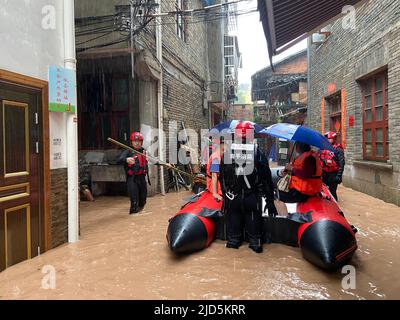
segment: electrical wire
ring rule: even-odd
[[[158,63],[162,69],[162,70],[182,84],[186,86],[190,86],[188,84],[178,78],[165,67],[157,57],[153,51],[151,47],[147,41],[143,37],[140,42],[142,42],[144,43],[146,48],[149,49],[150,52],[154,58]],[[193,83],[199,87],[202,91],[203,92],[205,91],[203,86],[202,85],[195,82],[191,79]],[[190,79],[190,77],[187,78]]]
[[[91,35],[101,33],[102,35],[79,43],[76,45],[81,45],[103,37],[117,30],[123,37],[120,39],[114,41],[85,48],[78,48],[77,51],[80,52],[95,48],[99,48],[117,44],[127,41],[132,36],[136,35],[141,31],[146,29],[146,26],[151,27],[162,25],[173,25],[177,23],[174,16],[169,16],[170,18],[174,18],[174,22],[163,22],[159,25],[156,21],[154,24],[149,23],[154,20],[154,16],[148,17],[147,21],[140,23],[138,28],[132,32],[131,25],[130,16],[125,15],[127,11],[121,11],[114,15],[103,16],[103,21],[99,21],[97,17],[91,22],[84,25],[86,27],[92,26],[98,24],[112,21],[113,25],[88,30],[84,30],[76,32],[76,37]],[[198,10],[194,17],[194,18],[198,20],[190,21],[185,15],[184,24],[191,25],[199,23],[205,23],[229,18],[247,14],[252,14],[258,10],[251,8],[238,10],[233,13],[223,12],[215,12],[211,9]],[[143,4],[144,0],[136,0],[134,4],[132,0],[130,2],[133,7],[134,7],[133,16],[137,16],[139,8]],[[173,50],[166,48],[174,57],[184,65],[186,64],[176,55],[172,54]],[[202,78],[197,73],[190,69],[187,70],[199,80]],[[193,60],[197,61],[198,65],[200,65],[195,52],[190,52]],[[118,22],[125,19],[129,21],[126,25]],[[232,4],[226,3],[225,5],[230,5]],[[150,8],[147,13],[151,12]]]
[[[77,43],[76,46],[79,46],[89,42],[91,42],[98,39],[106,36],[109,35],[115,31],[110,31],[110,32],[103,34],[94,38],[92,38],[83,42]]]

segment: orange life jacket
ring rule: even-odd
[[[210,168],[212,163],[214,159],[218,159],[218,162],[221,163],[221,155],[219,150],[218,150],[213,153],[212,154],[209,159],[207,164],[206,173],[207,176],[206,181],[207,185],[207,189],[212,193],[212,175],[210,171]],[[217,190],[218,194],[222,195],[222,193],[219,180],[218,182],[217,180]]]
[[[298,170],[302,170],[304,166],[305,159],[311,155],[315,160],[316,166],[316,170],[315,175],[311,178],[306,179],[302,179],[293,175],[291,181],[289,188],[291,189],[295,189],[304,194],[312,196],[317,194],[321,191],[322,187],[322,170],[321,166],[320,161],[317,154],[312,151],[302,153],[298,158],[296,158],[293,164],[293,168]]]

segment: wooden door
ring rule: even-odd
[[[33,89],[12,85],[0,81],[0,220],[0,271],[10,266],[38,255],[44,242],[43,211],[40,201],[40,191],[42,170],[40,166],[39,152],[41,151],[39,108],[42,104],[41,97],[41,92]]]
[[[342,109],[341,102],[342,104],[342,99],[341,90],[333,95],[327,98],[329,105],[329,130],[337,133],[336,143],[342,143]]]

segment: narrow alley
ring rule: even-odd
[[[138,215],[128,215],[129,199],[124,197],[102,197],[93,202],[81,202],[81,233],[79,243],[65,244],[31,260],[25,261],[9,268],[0,274],[0,299],[7,299],[400,299],[400,282],[393,279],[400,266],[400,257],[397,252],[400,239],[400,208],[342,186],[339,190],[340,204],[348,220],[358,228],[357,239],[359,247],[350,263],[356,268],[356,289],[342,289],[342,280],[345,275],[340,272],[328,273],[319,269],[303,259],[299,249],[276,244],[264,245],[264,252],[258,256],[244,245],[238,250],[225,249],[224,241],[217,240],[209,248],[194,254],[177,257],[170,252],[165,236],[169,218],[179,209],[189,192],[171,193],[164,197],[160,195],[150,198],[145,210]],[[54,289],[46,289],[49,266],[54,267],[55,275]]]

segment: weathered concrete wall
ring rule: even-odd
[[[64,62],[63,19],[63,5],[61,1],[53,0],[41,0],[29,1],[16,0],[12,1],[0,0],[0,36],[1,49],[0,52],[0,69],[7,70],[47,81],[48,79],[48,65],[54,65],[63,66]]]
[[[48,81],[48,66],[64,66],[64,52],[63,5],[62,1],[52,0],[16,0],[12,1],[0,0],[0,69],[2,69],[38,79]],[[67,241],[68,232],[67,213],[67,169],[51,170],[51,197],[50,204],[51,218],[52,248]],[[65,121],[56,121],[60,118],[58,114],[49,112],[50,132],[56,128],[64,136],[67,128]],[[50,165],[53,152],[53,144],[50,140]],[[62,141],[62,147],[65,147],[66,139]]]

